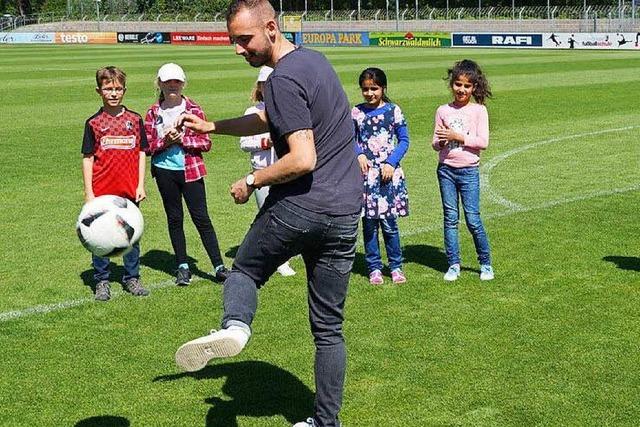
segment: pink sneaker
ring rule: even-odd
[[[406,283],[407,280],[405,275],[404,274],[401,269],[396,269],[391,272],[391,277],[394,284],[401,284]]]
[[[369,280],[370,284],[375,285],[379,285],[383,284],[383,279],[382,272],[379,270],[373,270],[369,275]]]

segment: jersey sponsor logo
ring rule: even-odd
[[[136,144],[136,139],[135,135],[123,136],[114,136],[106,135],[101,138],[100,141],[101,148],[104,150],[116,149],[121,150],[125,150],[134,149]]]

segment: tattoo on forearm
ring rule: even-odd
[[[306,130],[295,131],[290,137],[290,143],[301,144],[306,146],[308,144],[314,144],[313,133],[311,129],[304,129]],[[270,184],[277,184],[289,182],[302,175],[294,166],[293,168],[286,168],[290,170],[283,171],[282,175],[275,177],[271,180]]]

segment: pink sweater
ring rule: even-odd
[[[456,168],[479,166],[480,151],[487,148],[489,139],[489,126],[487,108],[483,105],[470,103],[463,107],[457,107],[453,103],[440,106],[436,112],[434,134],[432,144],[433,149],[439,152],[439,162]],[[460,144],[456,141],[441,148],[435,134],[435,128],[444,127],[445,122],[453,130],[464,135],[464,144]]]

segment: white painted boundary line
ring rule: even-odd
[[[511,211],[522,211],[527,209],[523,206],[509,200],[503,197],[491,187],[489,175],[492,170],[501,162],[514,155],[535,148],[545,145],[584,137],[601,135],[609,133],[622,132],[634,129],[640,128],[640,125],[618,128],[606,129],[598,131],[589,132],[564,136],[536,142],[522,146],[517,147],[511,150],[505,152],[493,158],[481,167],[481,185],[487,197],[494,203],[504,206]]]
[[[506,207],[506,211],[487,215],[483,218],[490,219],[508,216],[516,213],[542,210],[557,206],[594,198],[602,197],[634,191],[640,191],[640,182],[629,187],[594,192],[569,198],[562,198],[529,207],[525,207],[509,201],[494,192],[489,195],[492,201]],[[485,165],[481,176],[485,183],[483,189],[486,193],[492,191],[489,184],[489,172],[498,164],[512,155],[543,145],[587,136],[591,136],[640,128],[640,126],[630,126],[626,127],[604,130],[555,138],[522,146],[498,155]],[[0,313],[0,323],[37,314],[45,314],[94,302],[92,296],[73,300],[69,300],[56,303],[33,306],[24,309]],[[441,224],[415,229],[400,235],[410,236],[436,230],[442,228]],[[174,285],[173,279],[150,285],[148,289],[158,289]],[[121,291],[112,293],[112,299],[116,298],[125,293]]]
[[[95,301],[93,297],[86,297],[77,299],[64,301],[57,303],[39,305],[18,310],[0,313],[0,323],[7,321],[38,314],[47,314],[52,312],[80,306]],[[175,284],[174,280],[168,280],[155,284],[149,285],[148,289],[157,289],[167,287]],[[112,294],[111,299],[116,299],[127,292],[122,291],[114,291]]]

